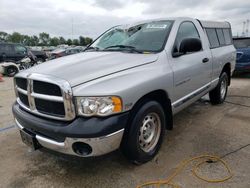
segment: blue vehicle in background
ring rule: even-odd
[[[233,42],[235,47],[237,50],[237,57],[236,62],[235,73],[241,73],[245,72],[250,73],[250,37],[236,37],[238,38],[233,38]]]

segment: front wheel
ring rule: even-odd
[[[227,73],[223,72],[220,77],[218,85],[213,90],[209,92],[210,102],[215,105],[220,104],[224,102],[227,95],[228,87],[228,81],[229,79]]]
[[[10,66],[6,68],[6,73],[9,77],[13,77],[14,75],[18,73],[18,68],[14,66]]]
[[[165,115],[163,110],[161,106],[158,102],[154,101],[147,101],[141,105],[131,112],[134,116],[131,120],[128,126],[129,126],[125,133],[122,143],[122,150],[126,157],[130,160],[136,164],[141,164],[146,162],[152,159],[157,153],[160,148],[163,138],[165,130]]]

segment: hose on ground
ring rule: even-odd
[[[248,144],[242,147],[221,157],[213,155],[203,155],[186,160],[182,161],[178,166],[174,173],[164,180],[154,181],[147,182],[136,187],[139,188],[144,188],[150,186],[158,187],[165,186],[169,186],[173,188],[179,188],[181,187],[171,181],[186,167],[186,166],[192,162],[196,161],[200,161],[192,168],[192,171],[193,175],[201,180],[205,181],[209,183],[217,183],[224,182],[232,178],[233,174],[227,162],[222,159],[226,156],[250,145],[250,144]],[[201,176],[198,172],[202,165],[206,163],[217,163],[215,162],[220,162],[224,167],[227,171],[228,175],[226,177],[217,179],[210,179],[206,177]],[[241,106],[250,108],[250,106],[243,104],[236,103],[228,101],[224,102],[228,103]],[[228,97],[232,97],[238,98],[236,97],[245,98],[250,98],[250,96],[234,95],[229,95]]]
[[[199,162],[192,168],[192,171],[193,175],[200,179],[209,183],[215,183],[224,182],[231,178],[232,178],[233,174],[229,166],[226,161],[225,161],[220,157],[213,155],[200,155],[202,156],[193,157],[193,158],[182,161],[177,167],[177,168],[172,175],[171,175],[166,179],[165,180],[153,181],[147,182],[136,187],[139,188],[144,188],[149,186],[153,187],[152,186],[156,187],[167,186],[174,188],[180,188],[180,186],[176,184],[172,181],[177,175],[181,173],[181,172],[186,166],[192,162],[197,161]],[[203,165],[206,163],[216,163],[219,162],[224,166],[227,171],[228,175],[222,178],[214,179],[210,179],[199,174],[198,172],[202,165]]]

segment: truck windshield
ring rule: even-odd
[[[155,21],[141,24],[133,26],[123,25],[125,26],[118,26],[111,29],[106,32],[102,35],[90,46],[85,50],[94,50],[98,51],[102,50],[107,51],[117,51],[140,52],[158,52],[162,50],[164,46],[170,31],[173,21],[167,20],[162,21]]]

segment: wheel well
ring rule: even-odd
[[[226,72],[228,76],[229,80],[228,85],[232,84],[231,83],[231,64],[230,63],[226,63],[223,68],[221,74],[224,72]]]
[[[154,100],[158,102],[162,107],[164,111],[166,119],[166,129],[171,130],[173,127],[173,119],[172,110],[171,101],[168,96],[166,92],[163,90],[155,90],[145,95],[139,99],[136,103],[133,108],[136,108],[139,104],[140,106],[142,102],[146,100]]]

